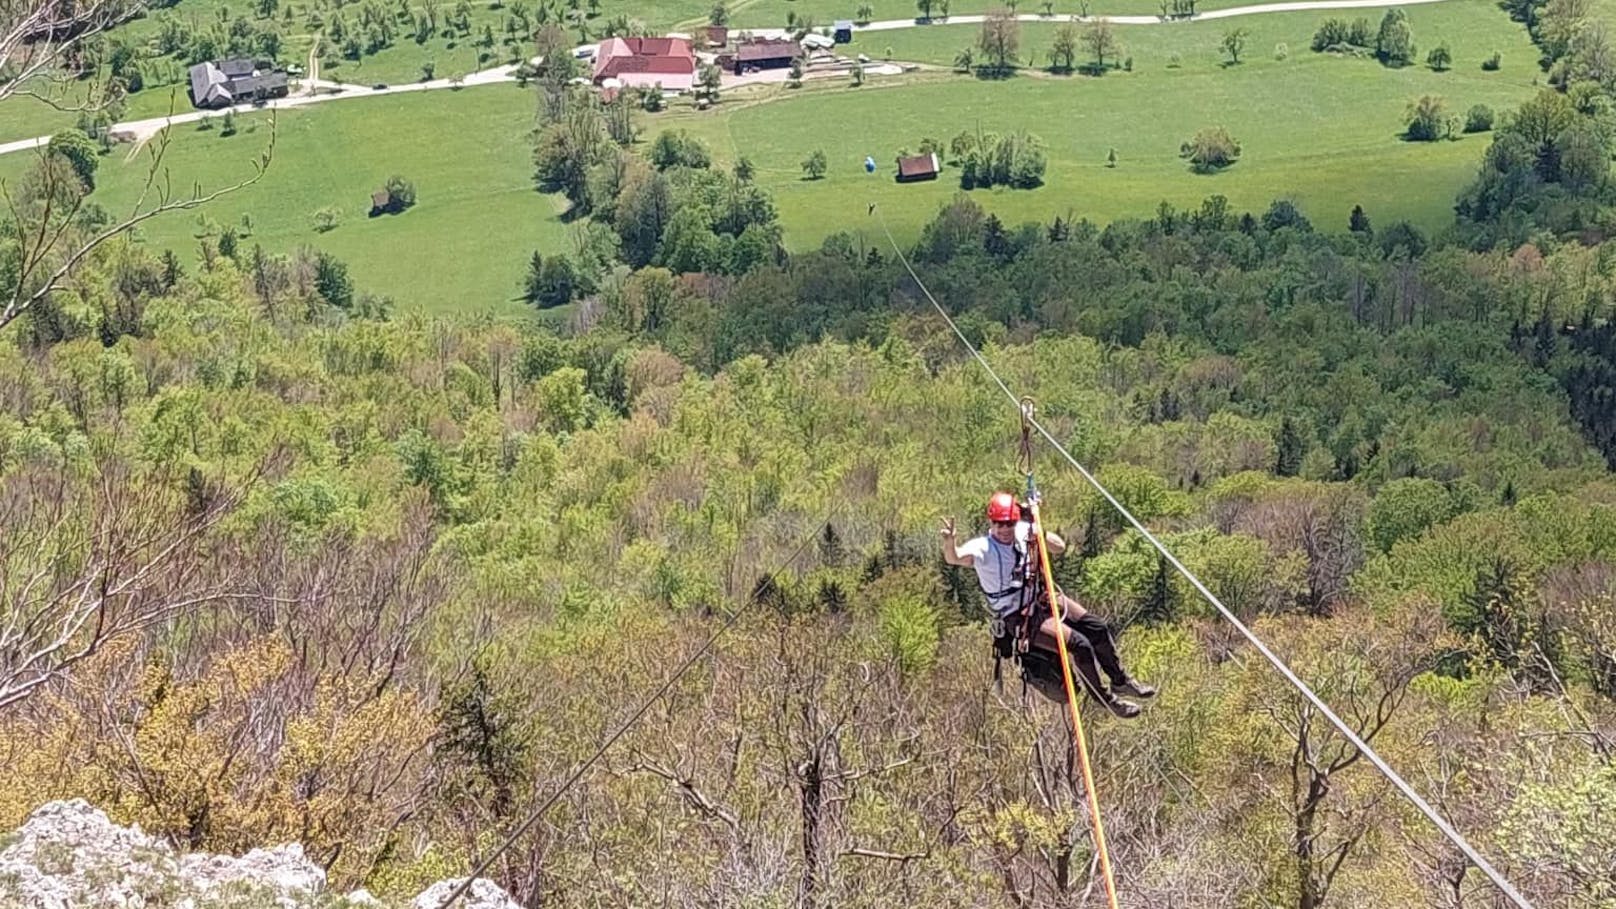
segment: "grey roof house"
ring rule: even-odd
[[[273,68],[267,64],[263,66],[251,59],[239,58],[200,63],[190,68],[191,95],[195,106],[201,108],[221,108],[248,101],[257,101],[272,97],[284,97],[288,92],[288,77],[285,71]]]

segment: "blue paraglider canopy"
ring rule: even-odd
[[[865,168],[868,173],[873,173],[876,168],[876,164],[872,156],[867,156],[864,163]]]

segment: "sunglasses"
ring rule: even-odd
[[[999,527],[1010,527],[1015,526],[1018,522],[1013,520],[1007,521],[1000,521],[994,520],[992,524]]]

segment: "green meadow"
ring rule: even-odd
[[[1238,210],[1262,211],[1276,197],[1290,198],[1323,229],[1344,229],[1351,206],[1361,203],[1377,224],[1405,218],[1433,231],[1451,223],[1454,197],[1471,178],[1490,137],[1481,133],[1426,144],[1402,140],[1406,107],[1423,94],[1441,95],[1455,116],[1481,103],[1502,114],[1531,93],[1539,74],[1525,31],[1488,4],[1457,1],[1408,9],[1421,51],[1443,40],[1453,49],[1453,69],[1438,73],[1420,65],[1391,70],[1369,60],[1312,53],[1307,42],[1326,13],[1286,13],[1208,22],[1119,27],[1133,69],[1095,77],[1044,73],[1055,24],[1022,26],[1023,70],[1004,80],[950,72],[953,55],[974,39],[976,27],[958,24],[880,33],[880,49],[861,39],[854,50],[928,65],[899,77],[872,77],[860,88],[844,76],[811,80],[801,90],[772,85],[730,91],[713,111],[697,111],[681,100],[665,113],[642,116],[643,143],[665,129],[687,129],[708,143],[721,167],[745,154],[777,201],[788,247],[810,248],[835,231],[878,233],[868,207],[876,203],[900,240],[909,240],[959,190],[958,171],[948,166],[937,181],[902,186],[893,181],[893,157],[931,137],[946,144],[958,132],[1029,130],[1044,140],[1050,162],[1042,188],[978,190],[971,195],[1007,223],[1075,216],[1100,221],[1152,214],[1163,200],[1182,209],[1220,193]],[[359,286],[416,309],[521,311],[515,300],[531,252],[568,250],[571,242],[558,199],[538,193],[532,182],[533,95],[508,85],[347,99],[279,113],[274,164],[262,182],[194,212],[169,215],[142,227],[144,241],[194,256],[199,233],[251,219],[251,235],[242,242],[279,252],[315,245],[347,261]],[[240,179],[269,137],[267,114],[240,117],[241,132],[229,138],[189,123],[176,128],[165,164],[176,185],[213,187]],[[1194,175],[1179,156],[1179,146],[1200,127],[1224,125],[1243,146],[1240,162],[1218,174]],[[116,213],[132,204],[147,162],[118,148],[103,161],[93,199]],[[417,183],[420,202],[403,215],[368,218],[369,193],[395,172]],[[1219,46],[1222,34],[1236,24],[1249,32],[1243,62],[1231,66]],[[800,162],[818,148],[831,163],[824,180],[804,180]],[[343,210],[338,228],[315,232],[313,213],[328,206]],[[0,157],[0,175],[15,180],[32,156]],[[1482,72],[1479,61],[1496,50],[1504,57],[1500,72]],[[879,163],[873,176],[861,167],[867,154]]]
[[[534,190],[531,161],[532,104],[530,96],[509,85],[342,101],[278,112],[272,166],[260,182],[194,211],[168,214],[144,224],[140,236],[154,247],[173,247],[192,262],[205,218],[222,227],[239,227],[243,215],[250,217],[251,233],[240,242],[244,251],[256,243],[273,252],[289,252],[304,244],[326,250],[347,262],[358,287],[392,297],[401,307],[434,310],[492,309],[515,313],[523,308],[515,301],[531,251],[563,249],[569,242],[555,199]],[[268,114],[239,117],[239,132],[229,137],[188,124],[177,127],[163,163],[175,187],[217,188],[250,176],[252,159],[266,147],[271,133]],[[147,155],[104,157],[92,199],[116,214],[132,206],[149,165]],[[392,174],[403,175],[417,186],[418,203],[404,214],[367,217],[371,194]],[[321,234],[314,229],[313,213],[328,206],[342,210],[339,227]],[[0,158],[0,175],[14,180],[34,156],[26,152]]]
[[[860,88],[841,77],[796,90],[775,87],[733,96],[723,117],[684,110],[659,119],[660,128],[686,128],[705,140],[724,163],[746,154],[777,199],[791,246],[811,246],[828,233],[869,225],[868,204],[877,202],[894,228],[909,236],[959,189],[957,170],[947,169],[935,182],[901,185],[893,181],[893,157],[929,137],[946,143],[959,132],[1028,130],[1045,140],[1050,161],[1043,188],[973,192],[973,197],[1008,222],[1073,214],[1102,221],[1153,212],[1163,199],[1182,208],[1218,192],[1240,208],[1262,210],[1278,195],[1292,199],[1322,226],[1342,227],[1353,204],[1362,204],[1375,220],[1407,219],[1433,230],[1451,222],[1454,196],[1470,179],[1489,138],[1485,133],[1426,144],[1402,140],[1407,104],[1424,94],[1440,95],[1459,117],[1476,103],[1507,111],[1534,90],[1536,58],[1523,30],[1489,6],[1456,3],[1408,9],[1417,37],[1425,48],[1446,39],[1455,53],[1454,69],[1439,73],[1419,65],[1390,70],[1373,61],[1312,53],[1307,45],[1323,13],[1284,13],[1213,22],[1119,28],[1134,71],[1113,71],[1103,77],[1057,76],[1030,70],[1001,81],[944,73],[870,79]],[[946,64],[976,33],[962,25],[882,33],[897,59]],[[1220,174],[1194,175],[1178,155],[1180,144],[1209,124],[1227,127],[1244,148],[1241,160]],[[1237,24],[1250,32],[1241,64],[1229,65],[1219,46],[1223,32]],[[1043,57],[1052,41],[1053,25],[1023,25],[1024,56]],[[814,149],[824,149],[831,167],[823,180],[805,181],[800,163]],[[1505,58],[1500,72],[1483,72],[1479,61],[1496,50]],[[877,174],[865,174],[864,157],[876,158]],[[1288,44],[1286,59],[1276,59],[1275,45]],[[1106,166],[1114,147],[1118,166]]]

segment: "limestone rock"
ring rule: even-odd
[[[47,803],[34,811],[20,829],[0,836],[0,907],[7,909],[146,909],[157,905],[174,909],[221,909],[226,906],[273,906],[279,909],[387,909],[387,904],[362,889],[344,897],[328,892],[325,872],[306,857],[299,843],[255,849],[240,857],[202,853],[177,855],[168,844],[133,827],[117,826],[102,812],[80,799]],[[521,909],[520,905],[490,880],[478,879],[455,909]],[[449,880],[432,885],[409,904],[416,909],[437,909],[460,880]]]
[[[523,909],[520,905],[499,887],[487,879],[479,878],[455,904],[456,909]],[[465,878],[441,881],[433,885],[414,899],[411,909],[439,909],[445,899]]]

